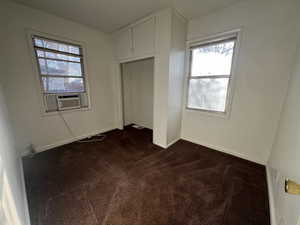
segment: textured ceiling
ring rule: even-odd
[[[188,19],[196,18],[210,13],[218,9],[219,9],[230,5],[240,0],[12,0],[25,5],[51,13],[79,23],[91,26],[105,32],[111,32],[130,23],[156,11],[168,7],[174,7],[184,16]]]

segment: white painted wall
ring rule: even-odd
[[[268,159],[276,131],[282,105],[287,87],[295,51],[295,47],[298,35],[295,27],[299,20],[297,16],[299,12],[296,6],[297,0],[253,0],[251,1],[243,1],[204,17],[189,22],[188,29],[188,40],[203,38],[223,32],[238,28],[242,29],[240,46],[235,73],[235,83],[233,100],[230,117],[226,119],[214,116],[208,116],[197,111],[184,110],[182,125],[182,137],[187,140],[231,153],[244,158],[264,164]]]
[[[4,88],[7,95],[9,109],[17,139],[17,145],[18,149],[23,149],[31,143],[35,145],[38,150],[40,150],[70,141],[74,140],[59,116],[43,116],[40,111],[41,105],[39,90],[36,84],[36,75],[34,71],[31,56],[26,35],[26,29],[32,29],[60,37],[85,43],[86,49],[85,59],[87,64],[87,71],[89,79],[91,102],[91,110],[87,111],[73,112],[64,113],[65,118],[68,122],[73,131],[74,135],[78,137],[115,128],[116,126],[116,121],[114,97],[113,74],[115,73],[112,44],[109,36],[101,32],[73,22],[36,10],[12,3],[2,1],[0,9],[0,19],[6,22],[4,27],[0,27],[6,31],[0,34],[5,36],[3,47],[0,54],[5,54],[7,73],[2,75],[5,84]]]
[[[279,225],[283,224],[290,225],[299,225],[300,221],[300,196],[286,194],[284,191],[284,180],[287,178],[292,179],[299,183],[300,183],[300,106],[299,98],[300,94],[300,50],[298,47],[298,55],[293,73],[289,85],[289,89],[282,114],[275,142],[274,143],[272,152],[268,163],[269,183],[272,196],[270,197],[274,199],[274,205],[272,206],[275,213],[273,219],[275,222],[271,225]],[[300,29],[299,25],[298,29]]]
[[[296,59],[296,63],[289,83],[289,87],[286,99],[282,113],[278,130],[275,141],[273,147],[272,153],[269,160],[269,165],[281,171],[285,174],[291,177],[300,181],[300,162],[299,164],[300,156],[300,113],[300,103],[299,99],[300,93],[300,48],[298,51],[298,55]]]
[[[172,18],[171,9],[160,11],[160,12],[156,14],[156,30],[155,45],[154,78],[154,99],[153,132],[153,140],[154,144],[158,145],[164,148],[167,147],[167,133],[168,111],[168,97],[169,65],[169,58],[171,46],[171,22]]]
[[[2,85],[0,84],[0,152],[0,225],[30,225],[25,189],[22,170],[21,165],[20,153],[16,149],[14,138],[11,127],[9,123],[9,118],[6,104],[4,98]],[[2,76],[4,71],[1,71]]]
[[[181,131],[182,110],[183,90],[184,85],[185,65],[186,36],[187,28],[187,22],[179,15],[175,11],[172,14],[171,28],[172,26],[171,35],[171,45],[170,54],[168,88],[168,120],[167,127],[168,125],[167,138],[167,144],[169,145],[180,139]]]
[[[131,88],[132,84],[131,79],[131,74],[129,68],[130,67],[129,65],[125,66],[126,65],[121,65],[122,67],[122,72],[121,76],[122,82],[122,87],[123,113],[124,126],[131,124],[133,119],[132,118],[132,94]]]
[[[123,89],[123,95],[124,119],[125,125],[131,124],[135,124],[146,127],[152,130],[153,124],[153,81],[154,59],[152,58],[123,64],[122,67]]]
[[[182,83],[184,75],[184,52],[186,29],[186,23],[178,14],[171,9],[166,9],[156,14],[156,39],[155,46],[156,50],[155,55],[154,86],[154,114],[153,137],[153,142],[161,147],[166,148],[180,137],[181,122],[181,109],[182,111],[181,103],[183,92]]]

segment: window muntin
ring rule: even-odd
[[[40,75],[42,89],[45,94],[49,94],[74,93],[85,92],[85,82],[83,60],[82,50],[80,46],[61,42],[40,37],[36,36],[33,36],[33,43]]]
[[[232,64],[236,42],[236,37],[232,37],[221,40],[208,42],[208,43],[196,46],[190,48],[190,65],[189,76],[188,93],[187,108],[192,109],[225,113],[231,76]]]

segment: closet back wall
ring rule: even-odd
[[[122,65],[123,91],[123,103],[124,121],[125,125],[131,124],[135,124],[143,126],[152,129],[153,127],[153,73],[154,61],[152,57],[151,59],[147,59],[128,63]]]

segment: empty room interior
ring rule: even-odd
[[[0,225],[300,225],[300,0],[76,0],[0,0],[0,7],[0,208]]]

